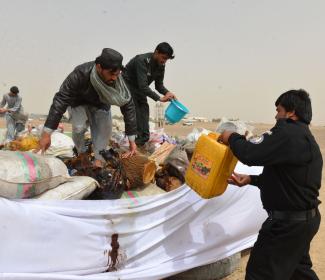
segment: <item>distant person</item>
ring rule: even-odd
[[[128,137],[130,146],[128,153],[124,154],[125,157],[133,155],[136,151],[135,137],[137,132],[136,127],[136,118],[135,107],[131,95],[120,74],[122,67],[123,56],[115,50],[108,48],[104,48],[101,54],[96,60],[79,65],[70,73],[61,86],[59,92],[55,95],[44,126],[40,142],[40,146],[43,152],[51,145],[51,133],[56,130],[63,115],[69,106],[72,125],[72,137],[78,152],[81,156],[86,156],[87,149],[84,136],[89,126],[94,150],[95,160],[94,165],[100,167],[103,165],[104,158],[98,153],[107,147],[108,142],[112,132],[111,106],[116,105],[120,108],[124,118],[125,126],[125,132]]]
[[[28,116],[23,112],[22,98],[19,94],[19,90],[17,86],[10,87],[10,92],[3,95],[2,100],[0,104],[0,114],[4,114],[5,116],[7,129],[6,142],[10,142],[10,141],[14,140],[16,135],[21,132],[25,129],[25,124],[27,120]]]
[[[318,198],[321,185],[322,169],[323,162],[320,150],[309,128],[312,117],[312,110],[311,103],[308,93],[303,90],[290,90],[280,95],[275,103],[276,109],[276,125],[268,132],[257,138],[247,141],[244,136],[228,131],[223,132],[219,138],[223,143],[228,144],[236,157],[246,165],[264,166],[262,174],[258,176],[238,174],[234,173],[229,182],[240,187],[249,184],[257,186],[260,190],[263,206],[268,214],[268,218],[263,224],[249,258],[246,270],[246,280],[314,280],[319,279],[312,269],[312,262],[309,254],[310,244],[319,228],[321,218],[318,208],[320,202]]]
[[[142,146],[148,141],[150,136],[149,127],[149,105],[147,99],[148,96],[155,101],[166,102],[177,97],[174,94],[164,87],[164,81],[165,65],[168,60],[174,58],[173,49],[168,43],[164,42],[159,44],[153,52],[137,55],[130,60],[123,71],[123,76],[127,83],[133,98],[136,107],[137,131],[136,143],[138,146]],[[154,80],[155,84],[155,88],[159,93],[163,95],[161,98],[155,91],[151,90],[149,86]]]

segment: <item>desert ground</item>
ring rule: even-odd
[[[325,279],[325,232],[325,226],[323,221],[317,234],[314,238],[311,245],[311,251],[310,251],[314,269],[318,275],[319,279]],[[218,123],[208,122],[206,123],[195,123],[191,126],[184,126],[180,124],[172,125],[168,125],[164,127],[165,131],[168,135],[173,136],[184,137],[189,133],[196,127],[202,127],[214,131]],[[325,156],[325,126],[311,126],[311,130],[317,141],[320,147],[324,159]],[[245,275],[245,269],[249,254],[248,252],[244,252],[242,256],[240,268],[233,273],[229,276],[222,280],[243,280]],[[255,128],[253,133],[257,135],[262,133],[268,130],[272,127],[272,124],[266,124],[254,123],[252,124]],[[325,202],[325,168],[323,167],[322,187],[320,191],[320,200]],[[319,207],[322,217],[325,213],[324,203],[322,203]],[[72,129],[70,124],[64,124],[66,132]],[[5,122],[3,118],[0,118],[0,128],[5,126]],[[35,121],[31,124],[36,125],[41,123],[40,121]]]

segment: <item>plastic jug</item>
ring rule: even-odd
[[[185,115],[189,113],[189,110],[181,103],[177,100],[171,100],[171,101],[165,112],[165,117],[169,123],[174,124],[180,121]]]
[[[203,198],[211,198],[220,195],[225,191],[228,184],[227,180],[233,172],[238,160],[233,154],[229,147],[216,141],[219,135],[216,133],[211,133],[208,135],[201,135],[198,140],[189,166],[186,173],[185,178],[186,183]]]

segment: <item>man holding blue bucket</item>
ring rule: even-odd
[[[137,127],[137,137],[135,141],[138,146],[142,146],[148,141],[150,136],[149,127],[149,105],[147,99],[148,96],[155,101],[166,102],[177,97],[167,89],[165,88],[163,83],[165,70],[165,65],[168,60],[174,58],[173,49],[168,43],[164,42],[158,45],[153,53],[151,52],[143,54],[137,55],[129,61],[123,72],[123,78],[127,83],[135,104],[136,109]],[[163,95],[162,97],[150,88],[149,85],[154,81],[155,83],[155,88],[159,93]]]

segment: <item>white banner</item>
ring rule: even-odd
[[[144,280],[159,279],[199,266],[215,262],[253,245],[259,229],[267,214],[262,208],[258,190],[255,186],[238,187],[229,185],[227,191],[221,196],[207,200],[201,198],[186,185],[174,191],[160,195],[108,201],[93,201],[77,200],[63,201],[13,200],[0,199],[0,211],[1,215],[0,232],[1,247],[0,254],[0,279],[12,280],[63,279],[104,279],[140,279]],[[242,173],[257,174],[261,173],[261,168],[249,167],[239,164],[235,170]],[[108,268],[112,272],[105,272]]]

